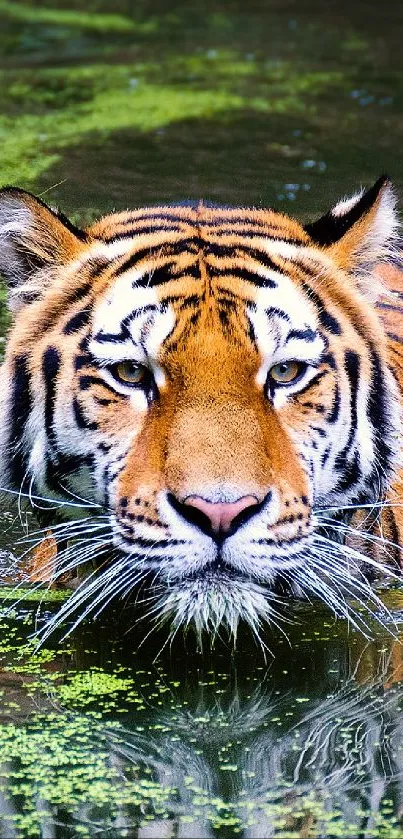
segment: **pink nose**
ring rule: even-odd
[[[235,518],[246,509],[258,504],[257,499],[253,496],[248,495],[241,498],[234,502],[227,503],[225,502],[219,502],[215,503],[207,501],[201,497],[197,496],[189,496],[183,503],[195,508],[204,514],[210,521],[213,532],[228,532]]]

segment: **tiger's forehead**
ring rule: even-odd
[[[183,278],[187,281],[200,279],[202,275],[201,266],[205,265],[210,283],[234,276],[239,284],[241,280],[247,281],[244,291],[245,295],[253,296],[253,288],[275,286],[278,274],[293,274],[294,281],[301,273],[323,272],[330,262],[321,249],[315,246],[303,227],[295,220],[274,211],[245,208],[210,208],[200,203],[192,207],[158,207],[115,214],[106,217],[87,230],[90,246],[83,259],[94,266],[95,290],[99,296],[114,285],[118,278],[130,272],[137,286],[158,287],[159,295],[170,295],[169,281]]]
[[[174,232],[192,236],[201,234],[204,240],[218,238],[234,233],[246,238],[260,236],[280,239],[291,242],[306,243],[309,238],[303,227],[295,220],[284,214],[268,209],[244,208],[228,208],[209,206],[200,201],[189,205],[161,206],[137,209],[119,213],[114,213],[101,219],[88,230],[89,235],[109,243],[126,238],[155,234],[159,231],[166,232],[171,236]]]
[[[104,256],[109,255],[111,261],[103,281],[93,319],[93,338],[97,346],[97,353],[112,358],[111,344],[117,353],[130,353],[130,347],[142,348],[144,356],[157,358],[163,344],[176,342],[179,328],[182,342],[196,332],[217,329],[238,344],[253,337],[255,347],[267,340],[270,323],[278,336],[281,321],[283,332],[291,321],[294,329],[308,334],[316,325],[315,311],[302,287],[305,271],[318,261],[318,251],[310,246],[309,237],[296,221],[272,212],[255,210],[217,210],[199,205],[195,207],[158,208],[106,218],[90,232],[104,239]]]

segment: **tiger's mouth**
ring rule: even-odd
[[[196,591],[209,588],[226,590],[227,599],[231,597],[233,585],[258,585],[260,589],[289,597],[298,597],[305,586],[300,585],[305,567],[309,565],[316,538],[325,539],[333,560],[337,557],[338,549],[343,549],[347,536],[347,517],[342,512],[333,515],[333,525],[317,525],[312,533],[290,541],[280,554],[274,547],[266,545],[266,539],[246,538],[241,550],[237,545],[231,547],[231,533],[216,534],[201,545],[190,542],[184,545],[183,553],[177,553],[177,542],[172,540],[172,554],[169,540],[155,541],[144,558],[144,546],[140,540],[138,557],[135,538],[130,544],[126,540],[117,548],[122,555],[131,556],[133,564],[141,569],[141,586],[149,591],[153,589],[181,592],[192,588]]]
[[[213,639],[222,630],[235,640],[239,624],[246,623],[259,641],[264,627],[278,627],[282,633],[292,617],[292,605],[304,600],[320,602],[330,609],[334,616],[344,618],[361,631],[368,631],[365,613],[382,621],[387,614],[372,582],[375,571],[395,580],[397,576],[393,569],[370,559],[345,545],[348,528],[341,528],[333,516],[336,525],[330,540],[331,529],[317,526],[306,539],[294,542],[294,552],[274,559],[264,550],[256,563],[251,562],[250,549],[253,541],[244,540],[244,555],[237,558],[235,550],[227,553],[226,541],[213,549],[211,539],[199,544],[199,556],[192,555],[191,549],[197,549],[197,543],[151,542],[156,553],[149,555],[150,541],[145,545],[133,541],[125,546],[114,544],[115,552],[111,551],[111,541],[105,541],[105,534],[99,535],[98,553],[92,554],[94,572],[88,578],[84,577],[71,596],[40,633],[41,640],[45,639],[67,618],[73,618],[72,629],[89,613],[99,614],[106,606],[120,601],[124,610],[140,607],[141,619],[146,618],[155,627],[166,625],[171,638],[179,630],[192,626],[200,639],[205,632]],[[61,567],[72,558],[68,547],[65,560],[60,556]],[[174,555],[175,548],[183,551],[182,559]],[[358,600],[361,612],[355,608]]]

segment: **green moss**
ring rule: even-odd
[[[8,2],[1,0],[0,5],[0,15],[22,22],[38,25],[47,24],[75,29],[88,29],[103,32],[133,32],[141,30],[141,26],[129,18],[122,15],[106,13],[102,14],[91,12],[84,12],[77,10],[60,9],[28,5],[18,2]],[[145,28],[150,31],[150,26]]]
[[[0,0],[0,178],[33,190],[83,223],[114,208],[199,197],[230,204],[271,204],[303,218],[324,209],[335,199],[388,169],[400,188],[403,184],[403,158],[395,152],[401,147],[403,90],[400,62],[402,28],[400,7],[391,3],[386,16],[370,4],[322,4],[320,15],[312,15],[310,4],[216,2],[212,0],[141,0],[135,7],[126,0],[73,0],[68,2]],[[277,748],[282,762],[297,761],[310,731],[297,728],[303,714],[315,721],[323,682],[324,702],[333,702],[348,675],[343,662],[359,659],[359,644],[353,633],[348,644],[341,627],[315,616],[315,626],[305,633],[299,626],[291,648],[279,642],[272,667],[257,667],[253,685],[246,679],[256,652],[248,656],[246,672],[194,672],[188,658],[180,673],[173,657],[164,674],[149,663],[139,669],[136,656],[120,667],[118,651],[100,639],[95,651],[86,639],[87,624],[74,642],[36,649],[36,641],[27,639],[44,611],[53,609],[69,592],[1,587],[0,592],[8,618],[2,617],[0,648],[0,793],[2,800],[0,832],[26,837],[69,830],[76,835],[132,836],[138,826],[156,822],[155,831],[207,834],[217,830],[224,839],[248,828],[251,836],[267,827],[277,838],[309,836],[341,837],[359,833],[361,819],[373,819],[366,836],[400,838],[401,827],[387,798],[373,814],[352,803],[347,818],[335,791],[319,789],[313,767],[305,785],[269,769]],[[354,760],[355,732],[344,705],[331,717],[338,730],[340,750]],[[381,633],[364,664],[388,659],[390,648]],[[0,287],[0,336],[9,324],[4,289]],[[401,592],[389,593],[388,606],[397,613],[401,606]],[[369,703],[384,695],[384,682],[377,684]],[[263,690],[254,703],[253,689],[266,682],[268,700]],[[231,667],[227,650],[219,668]]]
[[[10,586],[0,586],[0,601],[15,601],[30,603],[37,602],[43,604],[59,603],[65,601],[70,596],[71,592],[69,589],[54,589],[44,586],[38,587],[20,586],[17,588]]]
[[[217,831],[226,839],[248,828],[251,834],[268,824],[276,839],[299,839],[303,836],[341,837],[356,834],[362,819],[368,816],[359,803],[349,805],[347,822],[337,791],[317,783],[312,789],[281,772],[273,773],[261,788],[261,773],[250,769],[262,767],[260,750],[267,724],[276,732],[275,739],[268,738],[272,749],[277,749],[280,721],[285,729],[284,753],[298,761],[301,748],[297,718],[287,725],[287,706],[301,713],[300,701],[309,699],[299,691],[288,693],[290,673],[295,669],[279,663],[276,673],[287,679],[287,693],[274,701],[269,685],[265,695],[260,684],[264,668],[258,667],[256,695],[249,700],[228,682],[223,699],[217,697],[217,684],[229,681],[221,660],[219,670],[199,671],[196,661],[193,680],[172,678],[169,668],[144,666],[124,664],[114,652],[108,669],[101,666],[73,667],[78,651],[65,645],[35,650],[34,642],[24,640],[33,627],[34,613],[24,628],[10,620],[1,625],[0,673],[18,679],[19,691],[9,696],[7,686],[1,697],[0,752],[2,808],[0,826],[5,836],[15,830],[19,837],[39,836],[54,824],[80,835],[131,835],[139,827],[154,822],[157,830],[173,829],[175,825],[197,825],[199,833]],[[312,721],[313,737],[320,726],[329,724],[338,749],[354,760],[355,736],[366,722],[361,712],[344,722],[328,706],[326,698],[324,718],[316,701]],[[368,839],[397,838],[402,827],[394,812],[393,798],[385,798],[367,830]],[[384,709],[382,696],[375,689],[365,702],[375,702],[381,720]],[[341,694],[341,707],[351,710],[347,694]],[[249,686],[254,671],[239,675]],[[323,636],[318,618],[314,635]],[[95,651],[86,650],[87,657],[94,659]],[[314,643],[326,648],[319,636]]]
[[[52,3],[2,2],[0,12],[5,24],[0,37],[5,58],[1,65],[0,102],[0,161],[3,182],[17,183],[40,193],[86,221],[115,207],[200,196],[224,203],[270,203],[304,216],[322,208],[324,183],[328,202],[388,168],[398,184],[403,182],[403,164],[394,151],[400,144],[403,86],[399,63],[399,31],[390,12],[387,25],[366,11],[364,19],[347,4],[343,22],[326,10],[314,20],[302,7],[293,17],[288,7],[245,8],[226,3],[218,13],[215,4],[155,3],[143,0],[134,13],[124,0],[112,5],[108,0],[94,0],[85,12],[76,0],[62,8]],[[390,40],[387,66],[380,46],[382,37]]]

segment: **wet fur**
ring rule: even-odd
[[[155,620],[168,619],[174,631],[191,623],[214,634],[224,623],[234,635],[240,618],[247,621],[258,636],[263,622],[282,623],[281,605],[294,595],[319,596],[336,612],[362,624],[347,603],[350,596],[370,602],[369,609],[381,606],[367,579],[376,574],[393,576],[400,567],[400,457],[401,367],[400,274],[391,268],[381,278],[380,264],[393,264],[399,246],[393,192],[384,177],[373,188],[339,204],[322,219],[304,228],[295,220],[270,210],[209,208],[204,205],[150,208],[113,214],[83,232],[29,194],[9,188],[0,192],[0,267],[8,282],[14,318],[0,379],[0,482],[4,488],[44,499],[66,520],[54,530],[61,540],[78,539],[82,548],[66,548],[49,574],[56,578],[91,560],[94,570],[60,612],[56,622],[72,614],[97,613],[109,600],[142,590]],[[177,505],[193,494],[213,502],[230,502],[249,494],[257,499],[256,513],[219,545],[195,523],[182,516]],[[288,359],[305,360],[309,369],[302,383],[270,391],[267,376],[272,365]],[[115,381],[112,364],[130,358],[149,367],[149,387],[130,389]]]

